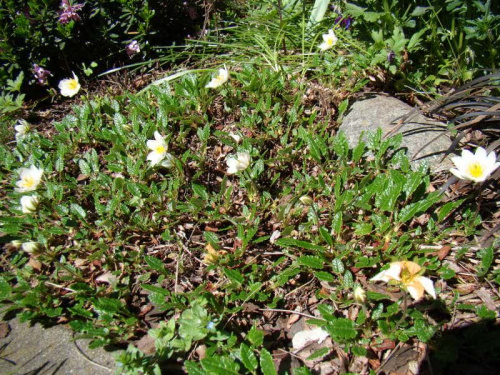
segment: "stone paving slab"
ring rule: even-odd
[[[22,323],[16,318],[11,320],[0,323],[6,336],[0,339],[0,374],[5,375],[105,375],[115,374],[115,363],[114,358],[115,354],[107,351],[102,348],[94,349],[88,349],[88,340],[77,340],[76,343],[81,350],[79,351],[73,339],[73,332],[68,326],[60,325],[48,328],[44,328],[38,323],[32,326],[26,323]]]

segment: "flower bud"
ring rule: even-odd
[[[29,241],[22,244],[22,250],[26,252],[27,253],[32,254],[36,253],[41,249],[41,245],[37,242],[33,241]]]
[[[20,203],[22,208],[22,212],[27,214],[35,212],[39,203],[39,198],[35,195],[31,195],[33,196],[24,196],[20,199]]]
[[[313,199],[309,196],[305,195],[299,198],[300,202],[306,206],[311,206],[313,203]]]
[[[364,289],[361,286],[357,285],[354,289],[354,298],[357,303],[364,303],[366,300],[366,293]]]

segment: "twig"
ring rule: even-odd
[[[280,312],[294,314],[306,317],[313,319],[317,319],[321,320],[326,321],[325,319],[317,317],[304,313],[296,311],[283,309],[273,309],[263,308],[265,309],[260,308],[257,310],[261,311],[265,311]]]
[[[73,342],[79,354],[86,360],[94,365],[98,367],[106,370],[110,372],[113,372],[114,370],[106,366],[100,364],[96,362],[87,356],[83,351],[78,345],[77,343],[78,339],[74,338],[75,334],[74,332],[73,335],[74,340]]]

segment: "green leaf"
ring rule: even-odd
[[[343,274],[343,273],[345,269],[344,265],[341,259],[337,258],[335,258],[332,262],[332,268],[333,272],[339,275]]]
[[[492,320],[496,318],[496,312],[489,309],[483,304],[484,305],[476,306],[476,313],[480,319]]]
[[[352,352],[355,356],[362,357],[366,357],[367,353],[367,349],[363,347],[355,345],[355,346],[352,347]]]
[[[72,213],[82,219],[85,219],[87,214],[85,210],[79,205],[75,203],[71,203],[70,205],[70,209]]]
[[[354,325],[354,322],[349,319],[345,318],[337,318],[328,324],[326,327],[329,333],[331,334],[332,338],[341,339],[341,340],[352,339],[357,336],[357,332]]]
[[[315,25],[319,23],[323,20],[325,14],[328,8],[329,0],[316,0],[312,9],[308,25],[308,28]]]
[[[203,369],[212,373],[219,375],[239,375],[239,371],[240,367],[237,362],[230,358],[226,357],[218,357],[214,358],[204,358],[201,362]]]
[[[329,246],[333,246],[334,245],[334,241],[331,235],[327,229],[323,226],[319,228],[319,231],[323,239],[327,242]]]
[[[258,361],[255,355],[251,349],[244,343],[242,343],[240,347],[240,354],[242,362],[247,369],[252,372],[256,370],[258,366]]]
[[[308,360],[312,360],[320,358],[324,356],[330,352],[331,350],[331,349],[327,347],[324,347],[318,350],[317,350],[305,359]]]
[[[9,283],[2,277],[0,277],[0,301],[2,301],[9,298],[11,293],[12,289]]]
[[[297,260],[300,265],[304,265],[308,267],[318,269],[322,269],[324,264],[324,262],[320,257],[316,256],[307,255],[305,256],[300,256]]]
[[[277,375],[277,373],[272,356],[271,355],[266,349],[262,349],[261,352],[260,362],[261,368],[263,375]]]
[[[424,212],[440,199],[440,196],[439,192],[429,194],[427,198],[421,201],[414,203],[408,205],[402,208],[398,216],[398,220],[403,223],[408,221],[420,214]]]
[[[310,250],[314,250],[322,252],[326,251],[324,247],[323,246],[315,245],[311,243],[306,241],[298,240],[291,238],[279,238],[275,243],[276,245],[284,247],[296,247],[305,249]]]
[[[252,326],[252,327],[248,333],[247,337],[248,341],[252,344],[253,347],[257,347],[263,345],[264,333],[263,331],[258,329],[254,326]]]
[[[355,231],[354,233],[359,236],[360,236],[366,235],[372,232],[373,228],[372,224],[368,223],[358,223],[354,225]]]
[[[206,371],[200,367],[201,366],[197,363],[192,361],[187,361],[183,363],[186,368],[188,375],[207,375]]]
[[[195,194],[202,198],[203,200],[208,201],[209,197],[205,187],[201,185],[193,183],[192,184],[192,188]]]
[[[321,271],[317,271],[319,272],[314,272],[314,275],[321,281],[329,282],[333,282],[335,281],[335,277],[331,274],[327,272]]]
[[[235,283],[240,286],[242,285],[245,279],[244,278],[241,273],[237,270],[235,270],[224,267],[223,270],[223,272],[229,280]]]
[[[481,259],[481,263],[477,271],[477,276],[480,277],[485,276],[489,270],[493,261],[494,257],[494,253],[493,246],[491,246],[487,248],[480,251]]]
[[[163,274],[167,274],[164,263],[159,259],[155,257],[151,256],[145,256],[145,260],[146,262],[151,268],[152,269]]]

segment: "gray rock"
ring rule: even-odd
[[[345,133],[351,147],[356,147],[362,132],[374,132],[380,127],[385,135],[392,131],[397,126],[390,123],[400,117],[408,114],[414,109],[402,101],[392,97],[376,96],[376,97],[355,102],[344,119],[339,129]],[[432,142],[414,157],[420,149],[446,129],[444,124],[428,118],[416,111],[395,134],[403,133],[403,141],[401,147],[407,149],[407,155],[412,161],[412,165],[417,165],[426,160],[433,171],[448,169],[451,165],[449,160],[440,162],[444,154],[442,152],[447,150],[451,144],[449,137],[445,135]]]
[[[81,352],[76,348],[71,329],[66,326],[60,325],[44,329],[39,323],[32,326],[26,323],[20,323],[17,318],[6,322],[10,327],[10,332],[6,329],[7,336],[0,339],[0,373],[7,375],[33,374],[42,375],[107,375],[114,374],[115,363],[113,354],[101,348],[92,350],[88,348],[86,340],[79,340],[75,343],[81,348]]]

